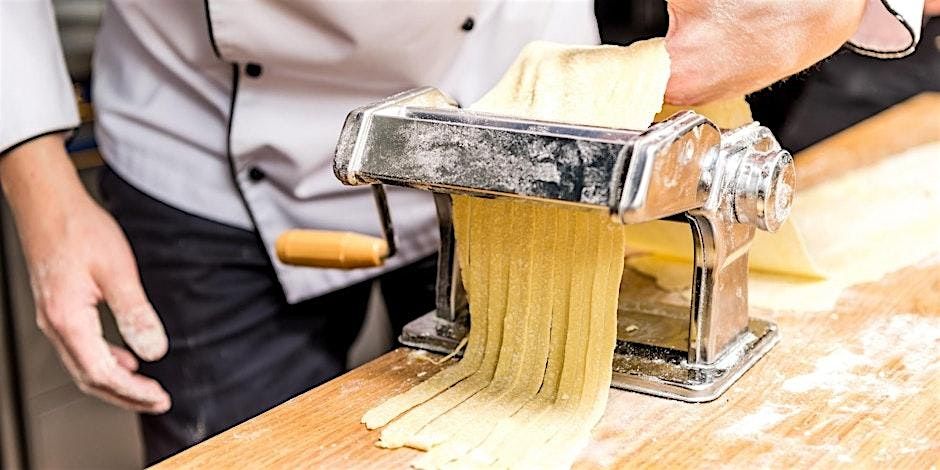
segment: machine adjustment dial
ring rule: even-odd
[[[748,224],[769,232],[774,232],[782,226],[790,214],[795,186],[795,170],[792,155],[787,151],[782,149],[770,131],[763,126],[753,125],[741,129],[746,134],[736,136],[743,139],[738,142],[746,144],[739,148],[740,161],[734,179],[731,204],[734,217],[739,223]]]

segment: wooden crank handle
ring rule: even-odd
[[[382,266],[389,250],[387,242],[383,239],[352,232],[294,229],[282,233],[276,241],[275,247],[278,258],[285,264],[312,267],[349,269]]]

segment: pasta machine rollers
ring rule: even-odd
[[[406,325],[399,340],[406,345],[444,353],[451,352],[469,329],[468,307],[455,250],[450,194],[518,198],[566,204],[606,211],[617,223],[632,224],[664,219],[688,224],[693,236],[692,300],[688,307],[669,307],[621,296],[618,315],[618,337],[613,364],[613,387],[691,402],[715,400],[779,341],[776,324],[748,316],[748,253],[756,229],[776,231],[789,215],[795,174],[791,155],[781,148],[769,130],[754,123],[726,132],[695,112],[683,111],[644,130],[624,130],[521,119],[460,109],[452,99],[436,89],[427,87],[408,91],[349,113],[337,146],[333,171],[345,185],[373,185],[389,256],[394,253],[394,237],[383,185],[387,184],[433,191],[440,223],[440,245],[435,310]]]

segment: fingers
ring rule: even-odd
[[[119,330],[126,343],[138,356],[147,361],[156,361],[165,355],[168,349],[168,341],[162,324],[153,308],[148,303],[127,308],[117,307],[112,310]],[[114,300],[108,300],[110,306]]]
[[[769,68],[766,64],[756,63],[746,47],[735,46],[736,42],[740,41],[738,29],[741,25],[729,21],[722,15],[715,16],[715,8],[704,8],[703,3],[670,1],[666,4],[669,15],[669,27],[666,37],[666,45],[670,58],[670,78],[667,85],[665,99],[667,103],[683,106],[695,105],[752,91],[755,69],[763,71]]]
[[[90,382],[84,381],[88,374],[81,371],[73,358],[58,346],[56,348],[59,352],[67,369],[75,382],[84,393],[95,397],[115,406],[141,413],[159,414],[168,410],[170,406],[169,398],[163,399],[139,398],[127,393],[122,393],[121,388],[114,388]],[[113,345],[108,345],[120,368],[130,373],[137,365],[137,360],[130,352]],[[138,377],[151,382],[159,389],[159,384],[152,380],[137,374],[130,374],[130,381]],[[119,371],[115,371],[119,375],[124,375]],[[53,341],[54,346],[57,341]],[[118,378],[118,382],[123,380]]]
[[[168,410],[171,403],[169,395],[156,381],[133,372],[136,368],[137,362],[129,352],[106,343],[101,334],[101,328],[97,318],[97,312],[89,312],[87,308],[67,316],[75,319],[53,320],[48,322],[47,333],[63,360],[66,367],[81,390],[116,405],[136,411],[150,413],[162,413]],[[61,316],[56,313],[51,313],[50,319]]]
[[[169,410],[171,403],[171,399],[165,390],[154,380],[139,374],[134,373],[121,367],[114,369],[110,380],[101,384],[90,384],[86,392],[100,397],[114,404],[140,412],[152,414],[162,414]]]
[[[139,364],[135,356],[125,349],[111,344],[109,344],[109,349],[119,366],[131,372],[137,371]]]
[[[667,87],[666,102],[679,105],[692,105],[753,92],[806,68],[837,50],[857,30],[866,0],[847,0],[841,3],[824,0],[808,0],[800,3],[800,8],[793,8],[792,2],[780,0],[730,2],[713,0],[673,0],[667,3],[670,23],[666,43],[672,63],[672,75]]]
[[[133,373],[138,361],[127,351],[107,344],[100,335],[94,336],[94,331],[80,332],[73,330],[62,333],[53,329],[46,332],[73,379],[82,391],[117,406],[134,411],[157,414],[165,412],[170,408],[171,402],[169,395],[155,380]]]
[[[131,254],[128,249],[123,259],[119,256],[96,276],[97,283],[114,316],[119,330],[126,344],[141,358],[147,361],[155,361],[164,356],[168,349],[168,340],[162,323],[147,298],[142,286]]]
[[[170,396],[156,381],[134,373],[138,361],[127,351],[110,345],[104,340],[97,306],[98,290],[92,280],[69,269],[33,269],[38,274],[33,280],[37,303],[37,324],[52,343],[73,379],[82,391],[97,396],[110,403],[139,412],[162,413],[170,408]]]
[[[725,82],[732,70],[745,70],[739,66],[730,69],[724,64],[720,64],[724,57],[734,53],[727,48],[716,46],[721,43],[724,25],[710,19],[695,11],[690,11],[682,2],[668,2],[669,28],[666,37],[666,45],[670,58],[670,76],[667,86],[665,98],[667,103],[683,106],[698,104],[721,98],[722,93],[734,93]]]

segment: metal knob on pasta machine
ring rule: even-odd
[[[438,208],[442,243],[439,256],[436,310],[410,323],[400,335],[404,344],[445,353],[454,349],[468,328],[467,302],[455,253],[449,194],[520,198],[573,205],[606,212],[618,223],[631,224],[663,219],[688,223],[692,232],[694,256],[692,302],[677,313],[668,309],[637,307],[642,299],[620,298],[618,341],[613,366],[613,386],[688,401],[707,401],[716,398],[776,343],[778,336],[775,324],[749,317],[747,290],[748,251],[756,229],[775,231],[789,215],[794,185],[794,167],[789,153],[781,149],[769,130],[754,123],[724,133],[707,119],[693,112],[681,112],[645,130],[626,130],[538,121],[462,110],[447,96],[432,87],[405,92],[349,113],[337,146],[334,164],[335,175],[347,185],[373,185],[389,247],[395,244],[382,184],[433,191]],[[647,335],[623,334],[627,326],[641,323]]]

